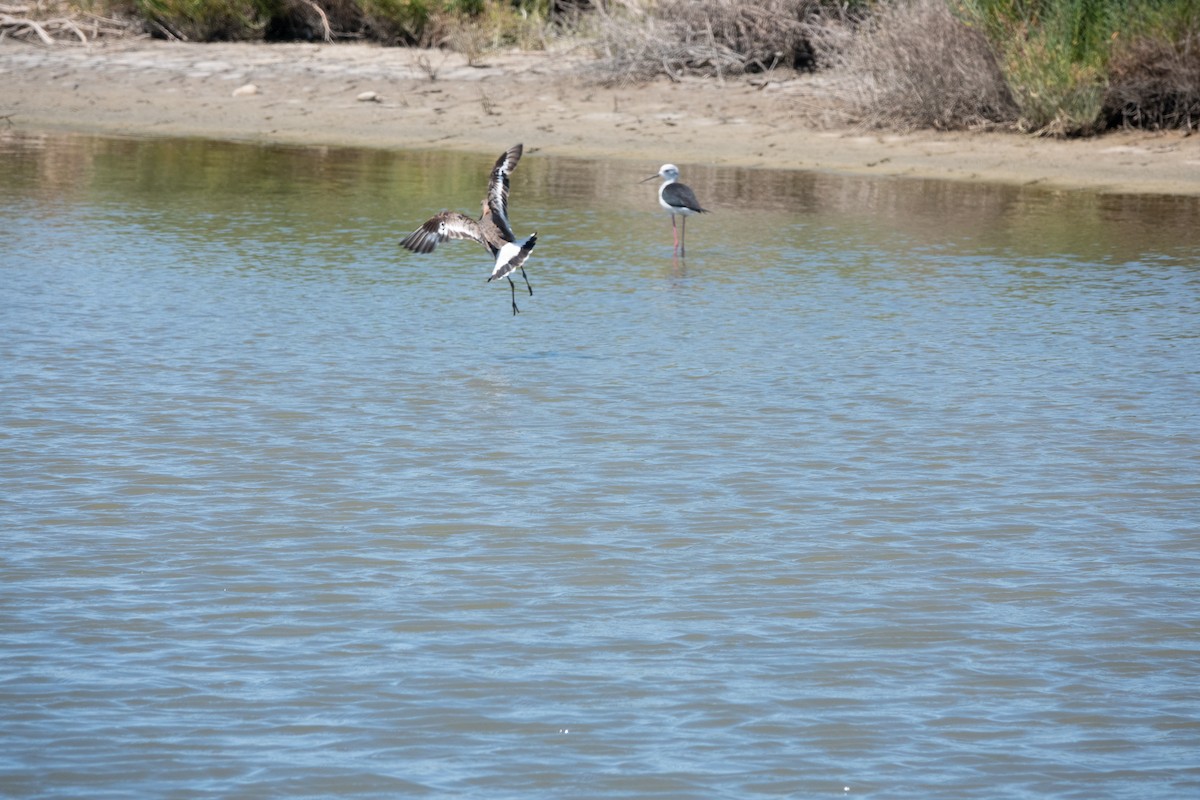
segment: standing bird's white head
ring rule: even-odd
[[[658,172],[654,175],[648,177],[641,182],[646,182],[661,177],[668,183],[678,180],[679,176],[679,169],[673,164],[668,163],[661,166]]]

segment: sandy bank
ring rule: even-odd
[[[480,66],[468,66],[461,56],[355,44],[189,44],[138,40],[44,47],[11,41],[0,42],[0,130],[86,132],[123,135],[194,136],[246,141],[491,152],[516,140],[548,154],[634,160],[652,172],[662,162],[828,170],[860,174],[929,177],[1116,192],[1200,195],[1200,136],[1128,132],[1082,141],[1057,141],[997,133],[946,134],[927,132],[899,135],[827,128],[812,121],[820,81],[804,75],[773,82],[757,80],[658,82],[642,87],[609,89],[586,85],[575,77],[569,55],[518,53],[492,55]],[[254,94],[235,91],[249,83],[258,88]],[[357,99],[365,92],[376,92],[376,100]]]

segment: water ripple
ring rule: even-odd
[[[483,283],[486,259],[462,245],[433,260],[410,260],[395,248],[397,226],[454,196],[473,207],[476,169],[432,199],[416,191],[434,155],[359,159],[348,153],[63,139],[48,150],[18,151],[0,210],[0,342],[1,696],[0,783],[14,797],[599,797],[1178,798],[1200,790],[1195,523],[1200,482],[1200,371],[1195,352],[1200,256],[1186,209],[993,189],[791,175],[756,207],[724,208],[689,227],[689,261],[671,261],[664,217],[590,202],[594,191],[625,193],[619,174],[575,161],[562,174],[608,183],[547,197],[546,164],[532,158],[513,179],[522,217],[544,228],[521,317],[510,316],[505,291]],[[325,193],[311,159],[338,159],[338,191]],[[706,197],[747,177],[714,173]],[[186,166],[204,157],[206,183]]]

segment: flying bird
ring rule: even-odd
[[[707,209],[701,207],[692,189],[686,185],[678,182],[679,169],[674,164],[664,164],[656,174],[648,177],[640,182],[645,182],[661,177],[664,181],[660,187],[658,197],[660,205],[671,214],[674,240],[674,249],[681,256],[685,255],[684,244],[684,235],[686,228],[686,218],[692,214],[707,213]],[[681,225],[677,229],[675,215],[681,216]]]
[[[433,252],[438,245],[452,239],[469,239],[480,243],[495,259],[495,265],[487,282],[506,277],[511,287],[513,315],[519,313],[515,298],[515,286],[510,275],[519,268],[532,297],[532,290],[523,266],[537,241],[536,231],[522,243],[517,242],[508,218],[509,177],[515,169],[523,151],[523,144],[516,144],[499,156],[491,172],[487,193],[481,202],[481,217],[477,220],[459,212],[444,210],[428,220],[399,243],[412,252],[424,254]]]

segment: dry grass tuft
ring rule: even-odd
[[[1104,102],[1104,115],[1110,126],[1128,126],[1153,129],[1200,129],[1200,31],[1193,31],[1181,41],[1174,42],[1162,37],[1140,37],[1116,49],[1109,63],[1108,85]]]
[[[927,128],[947,130],[1010,124],[1017,118],[1018,110],[987,38],[955,16],[943,0],[904,0],[877,6],[870,18],[853,32],[844,24],[826,25],[822,36],[816,37],[822,62],[832,66],[838,75],[847,100],[862,123],[874,127],[902,129]]]
[[[594,67],[602,84],[629,84],[643,82],[665,75],[675,81],[686,75],[723,78],[731,75],[768,70],[777,66],[797,67],[811,65],[813,57],[807,22],[821,7],[821,0],[665,0],[654,4],[626,2],[620,11],[609,11],[597,3],[595,45],[600,58]]]

